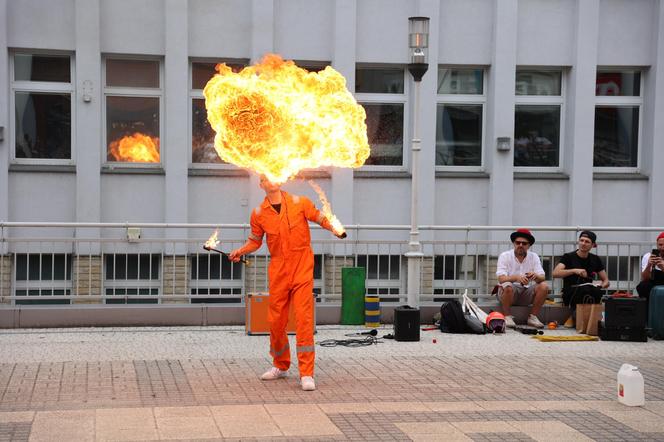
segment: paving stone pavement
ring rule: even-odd
[[[257,378],[269,365],[267,336],[246,336],[241,327],[0,330],[0,441],[161,440],[330,440],[589,441],[664,440],[664,340],[645,343],[595,342],[567,342],[543,343],[512,331],[504,335],[443,335],[436,331],[422,333],[420,343],[396,342],[384,339],[376,345],[354,348],[317,346],[316,392],[302,392],[294,365],[287,378],[265,383]],[[622,362],[639,366],[645,380],[646,407],[627,407],[616,401],[616,374]],[[319,326],[316,341],[348,339],[345,334],[362,330],[355,327]],[[388,325],[378,331],[380,337],[392,331]],[[572,334],[564,330],[547,334]]]

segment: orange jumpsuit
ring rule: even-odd
[[[266,197],[262,204],[252,212],[250,223],[251,229],[249,240],[261,245],[263,234],[267,234],[267,243],[271,258],[268,269],[269,287],[269,300],[268,321],[270,325],[270,353],[273,358],[273,365],[282,370],[288,370],[291,362],[289,342],[286,330],[290,303],[292,302],[295,311],[297,356],[300,376],[313,376],[315,355],[313,334],[314,328],[313,272],[314,262],[308,220],[316,223],[331,231],[331,225],[327,219],[307,197],[295,196],[281,190],[282,196],[281,208],[278,214]]]

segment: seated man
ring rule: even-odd
[[[537,316],[548,295],[549,288],[545,280],[545,274],[539,256],[535,253],[528,250],[535,241],[534,236],[526,229],[519,229],[510,235],[510,239],[514,245],[514,249],[501,253],[498,259],[496,273],[499,283],[498,298],[501,303],[505,320],[505,325],[512,328],[516,327],[513,315],[509,312],[512,305],[533,305],[527,321],[527,325],[543,329],[543,325]]]
[[[658,285],[664,285],[664,231],[658,235],[656,242],[657,248],[643,256],[641,266],[642,271],[641,276],[641,281],[637,286],[637,291],[640,297],[648,299],[652,288]]]
[[[608,288],[610,283],[602,261],[598,256],[589,251],[596,246],[596,234],[591,231],[582,231],[579,236],[577,250],[563,255],[553,271],[553,278],[563,278],[563,304],[570,307],[572,313],[564,325],[569,328],[574,327],[576,304],[599,303],[603,294],[602,289]],[[599,277],[600,281],[595,281],[595,276]]]

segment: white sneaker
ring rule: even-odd
[[[315,383],[313,377],[309,376],[303,376],[301,379],[301,387],[303,391],[314,391],[316,388]]]
[[[537,316],[530,314],[526,323],[530,326],[540,329],[544,327],[544,324],[539,320]]]
[[[509,316],[505,316],[505,327],[510,328],[515,328],[516,326],[515,322],[514,321],[514,317],[511,315],[507,315]]]
[[[276,367],[271,367],[271,368],[260,376],[261,381],[262,380],[274,380],[282,378],[285,378],[287,375],[287,371],[285,371],[281,370]]]

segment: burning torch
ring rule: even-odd
[[[204,243],[203,248],[208,251],[213,251],[218,253],[228,258],[230,256],[226,253],[216,248],[217,244],[219,243],[218,238],[218,230],[215,230],[208,240]],[[241,257],[240,262],[248,266],[250,265],[250,262],[243,257]]]

